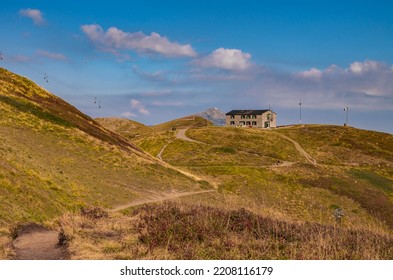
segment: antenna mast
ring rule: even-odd
[[[299,122],[301,125],[302,121],[302,102],[300,98],[299,107]]]

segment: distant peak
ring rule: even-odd
[[[212,107],[214,108],[209,108],[205,111],[195,114],[206,119],[212,122],[216,125],[224,125],[225,123],[225,113],[220,110],[216,107]]]

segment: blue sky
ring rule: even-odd
[[[278,124],[299,123],[299,100],[302,100],[302,123],[344,124],[345,119],[344,107],[349,107],[349,124],[356,127],[393,133],[393,5],[391,1],[121,1],[113,0],[93,2],[49,1],[2,1],[0,8],[0,49],[3,59],[0,66],[28,77],[93,117],[104,116],[126,117],[147,124],[154,124],[201,111],[216,106],[225,112],[234,109],[264,109],[269,106],[278,113]],[[44,78],[46,73],[48,82]]]

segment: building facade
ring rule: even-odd
[[[270,110],[232,110],[226,114],[226,126],[239,127],[246,127],[267,128],[272,128],[276,127],[276,120],[277,114]]]

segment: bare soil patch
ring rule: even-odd
[[[45,228],[44,226],[32,223],[21,226],[15,231],[15,235],[17,236],[13,242],[13,246],[15,253],[15,259],[20,260],[60,260],[67,259],[67,254],[66,247],[59,243],[59,232]]]

